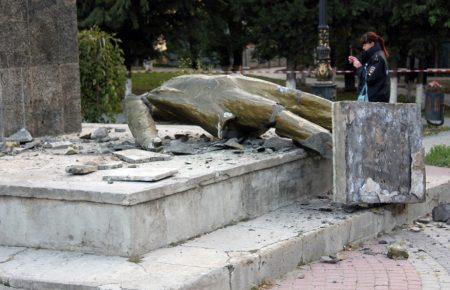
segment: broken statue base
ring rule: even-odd
[[[62,136],[40,149],[24,150],[17,154],[0,157],[0,246],[19,246],[108,255],[133,256],[183,241],[245,219],[256,217],[273,210],[329,191],[332,186],[332,163],[315,155],[309,155],[299,148],[291,148],[287,150],[258,152],[254,150],[215,150],[194,155],[175,155],[168,160],[156,161],[139,164],[125,162],[116,157],[111,150],[128,149],[125,142],[132,142],[133,138],[126,125],[103,125],[111,127],[109,138],[118,144],[109,147],[96,141],[84,140],[75,134]],[[117,181],[110,177],[124,170],[128,172],[141,169],[164,172],[168,170],[177,170],[171,177],[154,182],[139,182]],[[170,138],[174,141],[176,135],[188,134],[197,138],[209,138],[207,133],[197,126],[163,125],[158,127],[161,139]],[[112,163],[122,162],[122,168],[96,171],[85,175],[70,175],[64,170],[67,166],[91,162]],[[75,147],[79,154],[65,155],[62,143],[70,147]],[[85,123],[83,130],[100,126]],[[57,149],[50,148],[57,143]]]
[[[354,102],[338,102],[333,104],[333,127],[334,197],[336,201],[348,204],[410,203],[416,203],[425,201],[425,175],[424,152],[422,144],[422,124],[420,108],[414,104],[397,104]]]

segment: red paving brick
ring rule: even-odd
[[[287,278],[276,285],[273,289],[286,290],[302,290],[317,289],[330,290],[334,289],[339,290],[398,290],[406,289],[404,290],[422,289],[421,280],[415,268],[407,261],[398,261],[389,259],[385,257],[386,245],[375,245],[367,246],[374,254],[366,254],[361,251],[347,251],[343,253],[347,258],[336,264],[328,264],[317,262],[313,263],[305,269],[298,272],[296,277]]]

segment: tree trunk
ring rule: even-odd
[[[291,57],[287,57],[287,64],[286,83],[286,87],[293,89],[296,89],[296,75],[295,71],[296,67],[296,63]]]
[[[238,48],[240,49],[235,49],[233,52],[233,72],[241,72],[243,59],[243,53],[242,49]]]

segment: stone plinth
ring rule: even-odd
[[[237,222],[258,216],[281,207],[328,192],[332,189],[332,161],[308,154],[300,148],[292,148],[285,152],[280,151],[260,153],[249,150],[236,154],[231,150],[216,150],[196,155],[177,155],[168,160],[134,164],[137,168],[127,168],[131,163],[123,162],[123,169],[99,170],[90,174],[77,176],[66,173],[65,167],[76,164],[111,162],[116,159],[110,153],[99,155],[81,153],[76,155],[58,155],[56,149],[42,147],[37,155],[35,151],[26,151],[20,154],[0,158],[0,245],[33,247],[47,249],[65,250],[99,254],[127,256],[139,255],[155,249],[177,243]],[[171,172],[171,176],[155,182],[106,181],[112,176],[123,175],[124,171],[146,172],[146,174]],[[207,133],[196,126],[163,125],[157,127],[162,134],[182,133],[199,136]],[[78,143],[76,134],[68,134],[57,138],[68,140],[77,145],[81,144],[86,150],[97,147],[98,143]],[[120,141],[131,140],[131,134],[128,129],[123,133],[110,132],[111,137],[119,137]],[[126,129],[126,125],[107,125],[116,128]]]
[[[422,126],[420,108],[413,104],[398,104],[347,102],[339,102],[334,104],[333,111],[334,181],[334,194],[335,200],[349,204],[396,203],[410,203],[423,202],[425,198],[425,178],[424,151],[422,145]]]
[[[33,136],[52,135],[78,131],[81,127],[80,102],[80,92],[77,35],[76,0],[17,0],[15,1],[0,1],[0,138],[7,137],[25,126]]]

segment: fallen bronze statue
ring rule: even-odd
[[[198,125],[211,134],[221,139],[248,137],[257,137],[273,127],[279,136],[290,138],[302,146],[313,150],[326,158],[332,157],[331,117],[332,103],[326,99],[307,93],[280,86],[276,84],[258,79],[237,75],[186,75],[173,78],[150,92],[140,96],[130,95],[125,100],[125,110],[127,115],[129,127],[138,145],[144,149],[151,150],[158,146],[161,141],[158,137],[152,114],[156,113],[167,119],[184,123]]]

